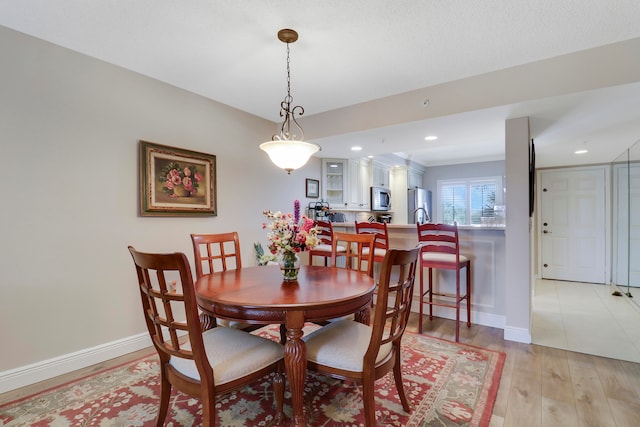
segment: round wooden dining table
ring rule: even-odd
[[[302,266],[297,281],[284,282],[279,267],[274,265],[265,266],[248,267],[205,275],[198,279],[195,284],[197,301],[201,309],[209,316],[247,323],[260,324],[283,324],[286,329],[286,337],[284,358],[285,368],[292,396],[293,426],[306,426],[303,410],[304,386],[306,375],[306,345],[302,339],[305,322],[321,321],[355,313],[357,321],[369,324],[369,312],[375,288],[374,279],[363,272],[338,268],[319,266]]]

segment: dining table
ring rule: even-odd
[[[303,408],[307,358],[303,330],[306,322],[318,322],[354,314],[356,321],[368,324],[375,286],[374,279],[364,272],[333,267],[302,265],[296,281],[283,281],[283,274],[277,265],[244,267],[201,276],[195,283],[197,303],[203,312],[212,317],[253,324],[280,324],[284,335],[284,363],[292,400],[292,426],[306,426]]]

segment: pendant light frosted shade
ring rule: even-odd
[[[302,141],[282,140],[275,140],[262,143],[259,148],[267,153],[271,161],[278,167],[288,172],[288,173],[305,165],[311,156],[321,148],[318,145]]]
[[[283,29],[278,32],[278,39],[287,44],[287,94],[281,104],[280,116],[285,118],[284,119],[280,129],[280,133],[273,136],[271,141],[265,142],[260,145],[260,148],[267,153],[271,161],[278,167],[290,173],[294,170],[304,166],[312,155],[320,150],[320,146],[312,143],[304,142],[304,133],[300,125],[295,118],[295,114],[304,115],[304,108],[300,106],[292,106],[293,99],[290,92],[290,70],[289,43],[295,42],[299,36],[294,30],[288,29]]]

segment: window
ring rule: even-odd
[[[500,207],[503,203],[503,177],[485,177],[483,178],[475,178],[455,180],[444,180],[438,181],[439,209],[440,222],[450,224],[456,222],[460,225],[481,225],[488,219],[493,219],[496,215],[496,206]]]

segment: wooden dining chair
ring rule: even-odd
[[[191,234],[195,260],[196,273],[196,277],[199,278],[205,274],[209,274],[220,271],[225,271],[228,269],[238,269],[242,268],[239,237],[237,232],[226,232],[228,233],[210,234]]]
[[[380,277],[378,281],[378,295],[371,327],[352,320],[339,320],[312,332],[302,338],[306,343],[308,369],[340,379],[348,379],[361,383],[366,427],[376,426],[375,413],[375,381],[393,370],[396,388],[404,410],[409,413],[411,409],[402,384],[401,359],[401,342],[409,317],[414,283],[420,248],[407,250],[392,249],[387,252],[382,264]]]
[[[195,262],[196,278],[200,278],[204,275],[216,272],[242,268],[242,264],[240,248],[239,236],[237,232],[225,232],[227,233],[209,234],[191,234]],[[229,326],[249,331],[261,327],[255,325],[218,319],[201,312],[201,320],[204,330],[209,329],[218,325]]]
[[[387,227],[387,223],[371,222],[355,222],[356,233],[361,234],[374,234],[376,238],[373,246],[374,258],[374,262],[379,263],[383,261],[386,252],[389,248],[389,236]],[[372,249],[367,248],[365,253]]]
[[[360,235],[355,233],[335,232],[333,236],[331,258],[331,265],[335,268],[345,268],[349,270],[353,270],[365,272],[368,276],[373,277],[373,256],[372,252],[364,253],[364,249],[371,246],[375,240],[375,236],[371,235]],[[346,316],[315,322],[320,325],[325,325],[331,322],[343,319],[355,319],[355,315],[351,314]]]
[[[460,316],[461,303],[466,300],[467,318],[467,327],[471,327],[471,262],[468,257],[460,254],[458,231],[457,224],[437,224],[429,223],[421,224],[417,223],[418,241],[422,244],[420,268],[421,266],[420,285],[419,333],[422,333],[423,313],[424,304],[429,305],[429,318],[433,320],[433,306],[454,308],[456,312],[456,322],[455,341],[459,342]],[[433,276],[433,269],[455,270],[456,283],[455,292],[434,291]],[[461,291],[460,273],[462,268],[466,268],[466,281],[465,292]],[[428,288],[424,289],[424,268],[427,268]]]
[[[281,344],[237,329],[218,327],[202,332],[199,317],[192,274],[186,256],[181,253],[162,254],[142,253],[129,246],[136,270],[143,313],[150,336],[160,358],[160,406],[156,420],[156,426],[162,426],[167,415],[172,386],[188,395],[200,398],[203,410],[202,425],[212,427],[216,425],[215,397],[274,373],[273,384],[276,407],[275,416],[279,423],[283,420],[284,381],[282,377],[284,348]],[[178,282],[177,289],[171,285],[174,280]],[[175,315],[185,316],[187,320],[182,320]]]
[[[315,225],[318,229],[318,234],[319,244],[309,251],[309,265],[313,265],[313,257],[324,257],[324,266],[328,266],[329,262],[331,258],[333,237],[333,230],[332,223],[329,221],[315,220]],[[341,246],[337,246],[338,252],[344,252],[345,248]]]
[[[360,271],[365,271],[371,277],[373,277],[373,252],[365,250],[374,245],[375,236],[370,234],[360,234],[339,232],[335,232],[333,237],[331,259],[332,266],[338,267],[342,264],[337,262],[339,257],[345,257],[345,268],[350,269],[354,269]],[[363,270],[363,263],[367,268]]]

